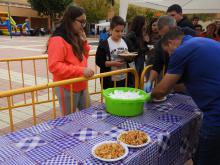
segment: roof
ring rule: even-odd
[[[27,6],[27,7],[31,5],[26,1],[28,0],[0,0],[0,4],[4,5],[8,5],[8,3],[12,6]]]
[[[133,3],[132,4],[144,7],[151,8],[159,10],[166,11],[168,7],[174,4],[178,4],[182,7],[183,11],[183,13],[187,14],[202,13],[220,13],[220,9],[219,0],[129,0],[129,3]]]

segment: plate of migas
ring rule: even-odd
[[[120,134],[117,138],[118,141],[122,143],[131,148],[138,148],[143,147],[150,143],[151,141],[151,139],[149,135],[145,132],[138,130],[131,130],[129,131],[125,131]]]
[[[129,52],[125,51],[125,52],[120,53],[117,55],[124,57],[130,57],[137,56],[139,54],[136,52]]]
[[[125,144],[115,141],[106,141],[99,143],[94,146],[93,145],[92,151],[92,155],[96,158],[102,161],[109,162],[114,162],[123,159],[127,156],[129,151],[127,146]]]

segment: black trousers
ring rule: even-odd
[[[114,87],[114,81],[104,81],[103,84],[103,89],[112,88]],[[125,81],[127,80],[123,79],[125,80],[117,81],[116,82],[116,87],[125,87]]]

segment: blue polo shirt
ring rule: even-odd
[[[186,86],[189,93],[192,97],[195,102],[198,106],[204,113],[203,120],[203,124],[207,126],[220,126],[220,43],[211,39],[196,37],[186,36],[183,39],[182,44],[171,54],[169,63],[167,73],[171,74],[175,74],[182,75],[183,81]]]

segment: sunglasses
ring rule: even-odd
[[[86,21],[84,20],[75,19],[75,21],[78,21],[81,25],[83,27],[87,26],[86,25]]]

